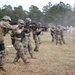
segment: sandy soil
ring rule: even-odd
[[[42,42],[40,46],[40,51],[38,52],[34,52],[34,57],[35,55],[36,59],[31,59],[29,54],[28,52],[26,56],[30,62],[29,64],[25,65],[21,59],[19,61],[17,64],[12,64],[13,58],[14,60],[15,54],[16,52],[14,48],[8,48],[8,55],[6,55],[6,59],[5,62],[6,62],[5,66],[4,66],[7,71],[6,73],[1,71],[0,70],[0,75],[75,75],[75,41],[74,43],[75,39],[75,35],[74,33],[71,37],[70,34],[66,34],[65,32],[65,38],[66,44],[60,45],[55,45],[55,41],[53,44],[51,41],[51,37],[49,32],[43,32],[45,33],[41,36],[41,40]],[[10,37],[8,34],[5,38],[5,43],[6,45],[10,45],[11,43]],[[33,46],[34,48],[34,42],[31,36]]]

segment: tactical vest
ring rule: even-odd
[[[30,26],[26,25],[24,28],[23,32],[26,33],[30,33],[31,31],[31,30]]]

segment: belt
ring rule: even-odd
[[[26,33],[25,33],[25,35],[31,35]]]
[[[14,40],[18,41],[21,41],[21,38],[17,38]]]
[[[1,50],[3,51],[0,51],[0,55],[2,52],[5,52],[5,50]]]

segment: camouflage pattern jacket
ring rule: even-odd
[[[16,26],[13,26],[9,24],[4,21],[1,21],[0,24],[0,41],[4,40],[4,36],[5,36],[8,30],[12,30],[16,29]]]

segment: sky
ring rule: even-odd
[[[6,4],[7,5],[11,5],[13,7],[18,7],[20,5],[24,8],[22,9],[29,11],[29,7],[32,5],[33,5],[37,6],[41,11],[43,7],[49,3],[47,2],[51,2],[53,5],[59,3],[61,1],[66,4],[68,3],[69,4],[73,7],[74,3],[75,5],[75,0],[0,0],[0,8],[1,8]]]

